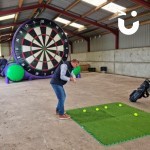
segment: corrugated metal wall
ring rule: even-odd
[[[79,40],[74,42],[73,43],[73,53],[78,53],[87,52],[87,42],[84,40]]]
[[[104,35],[100,37],[99,36],[92,38],[91,39],[91,44],[90,42],[91,46],[90,48],[91,50],[92,51],[97,51],[104,50],[115,49],[115,39],[114,35],[110,34],[106,34],[108,35]]]
[[[145,47],[150,46],[150,24],[148,24],[146,25],[140,26],[138,30],[135,34],[131,35],[125,35],[121,33],[119,35],[119,48],[132,48]],[[115,49],[115,36],[112,34],[107,34],[100,37],[100,36],[91,37],[90,44],[90,48],[91,52],[96,51],[106,50],[110,50]],[[82,42],[81,40],[79,41],[74,42],[74,53],[87,52],[87,46],[86,42]]]
[[[131,35],[125,35],[121,33],[120,33],[119,37],[120,35],[119,39],[120,43],[119,41],[119,47],[122,48],[132,48],[141,47],[150,46],[150,24],[148,24],[146,25],[140,26],[138,30],[135,34]]]
[[[115,49],[115,39],[114,35],[110,34],[106,34],[108,35],[98,36],[92,37],[90,40],[90,48],[91,52],[96,51],[104,50]],[[73,45],[73,51],[74,53],[78,53],[87,52],[87,42],[82,40],[78,40],[74,42]]]

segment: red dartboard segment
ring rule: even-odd
[[[33,75],[40,76],[47,76],[51,75],[56,68],[58,64],[62,62],[63,59],[63,61],[67,60],[68,55],[69,51],[68,41],[66,36],[62,29],[55,23],[52,21],[46,19],[40,18],[35,18],[37,19],[30,20],[25,23],[19,27],[19,28],[16,32],[13,38],[12,44],[14,56],[15,60],[22,66],[23,66],[26,71]]]

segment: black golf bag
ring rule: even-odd
[[[146,79],[140,86],[140,87],[137,88],[137,90],[135,90],[130,94],[129,99],[131,102],[135,102],[139,99],[143,97],[145,98],[149,97],[150,87],[150,80]]]

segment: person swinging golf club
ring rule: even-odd
[[[63,86],[69,81],[76,82],[76,77],[72,71],[73,69],[79,65],[79,61],[76,59],[74,59],[70,61],[64,61],[66,62],[62,61],[64,62],[58,66],[55,71],[52,78],[51,79],[50,83],[57,97],[58,101],[56,108],[56,114],[59,115],[59,119],[68,119],[71,117],[65,113],[64,109],[64,105],[66,97],[66,94]]]

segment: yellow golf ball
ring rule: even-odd
[[[108,109],[108,106],[104,106],[105,109]]]
[[[138,116],[138,113],[134,113],[134,116]]]
[[[83,109],[83,112],[86,112],[86,109]]]
[[[96,111],[99,111],[99,108],[96,108]]]
[[[119,104],[119,107],[122,107],[122,104]]]

